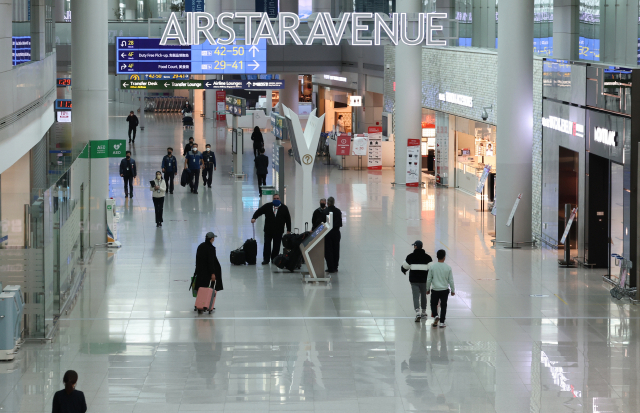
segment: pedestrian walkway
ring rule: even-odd
[[[229,253],[252,235],[250,217],[263,201],[259,198],[250,139],[245,139],[243,163],[247,179],[235,182],[231,177],[231,144],[225,129],[216,129],[211,120],[195,119],[194,137],[200,148],[211,142],[218,164],[211,189],[200,187],[198,196],[179,186],[165,199],[163,228],[156,228],[148,181],[153,178],[169,145],[180,162],[184,145],[179,114],[146,114],[144,132],[139,132],[132,153],[139,167],[132,199],[125,199],[117,159],[110,159],[110,187],[122,217],[119,225],[121,250],[96,249],[77,306],[62,320],[58,337],[51,344],[27,343],[13,364],[0,364],[0,408],[3,413],[48,411],[65,369],[75,369],[80,376],[77,388],[85,392],[91,413],[166,413],[208,411],[241,412],[297,411],[327,412],[558,412],[562,411],[615,412],[637,411],[640,397],[638,392],[640,315],[635,307],[612,300],[602,282],[603,270],[557,269],[557,251],[542,249],[505,250],[492,248],[488,231],[493,228],[493,216],[476,212],[477,200],[453,189],[437,189],[431,184],[423,189],[392,188],[393,172],[343,171],[316,161],[313,189],[317,199],[333,196],[344,217],[340,268],[328,285],[303,284],[299,275],[270,266],[230,266]],[[455,276],[456,296],[449,299],[446,329],[431,329],[429,319],[415,324],[410,285],[399,269],[415,240],[421,239],[428,254],[444,248]],[[213,231],[224,282],[214,314],[197,316],[187,284],[194,270],[195,250],[208,231]],[[125,138],[129,106],[111,103],[110,136]],[[294,211],[293,158],[286,156],[288,190],[284,202]],[[263,219],[256,223],[258,248],[261,252]],[[271,158],[272,134],[264,132],[266,153]]]

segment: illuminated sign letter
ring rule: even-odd
[[[310,33],[305,44],[307,45],[311,45],[315,39],[325,40],[324,41],[326,45],[333,45],[332,40],[328,32],[328,28],[325,21],[319,13],[315,19],[311,28]],[[320,29],[321,33],[317,33]]]
[[[216,44],[215,40],[210,31],[214,28],[215,22],[211,14],[202,12],[195,12],[194,15],[194,21],[195,31],[194,40],[194,44],[199,44],[200,35],[202,32],[211,45]],[[200,26],[200,19],[206,19],[206,25]]]
[[[272,26],[269,17],[267,13],[262,13],[262,17],[256,31],[256,35],[253,40],[253,44],[257,45],[260,39],[268,39],[272,45],[279,45],[278,39]],[[262,32],[266,29],[266,33]]]
[[[439,25],[434,25],[433,22],[434,19],[447,19],[447,13],[427,13],[427,29],[426,44],[436,46],[446,46],[447,44],[446,40],[433,40],[433,31],[443,30],[443,26]]]
[[[342,14],[341,20],[337,30],[336,29],[331,16],[327,11],[321,15],[323,15],[327,24],[328,30],[331,38],[334,45],[339,45],[347,27],[348,22],[351,16],[351,13],[346,13]]]
[[[239,12],[235,14],[235,18],[244,18],[245,34],[245,44],[251,44],[252,34],[252,24],[251,19],[256,18],[260,18],[263,13],[255,12]]]
[[[383,30],[388,36],[393,45],[398,45],[398,14],[394,12],[391,16],[392,20],[392,26],[391,28],[384,22],[389,20],[386,16],[376,13],[374,16],[374,44],[377,46],[381,44],[381,35]]]
[[[370,19],[373,17],[372,13],[352,13],[352,39],[351,44],[355,46],[368,46],[372,45],[372,40],[367,40],[359,39],[359,33],[368,29],[368,25],[360,24],[359,20],[364,19]]]
[[[186,45],[186,42],[176,15],[175,13],[171,13],[170,17],[163,33],[160,43],[160,45],[166,45],[169,39],[177,39],[181,45]],[[171,32],[172,28],[175,32],[173,33]]]
[[[409,45],[417,45],[421,44],[424,39],[425,35],[425,13],[419,13],[417,23],[416,21],[408,22],[408,17],[407,13],[400,13],[400,39],[404,44]],[[417,37],[413,40],[408,38],[407,33],[407,29],[410,25],[413,29],[412,32],[417,32]]]
[[[227,25],[224,21],[226,19],[233,19],[234,14],[229,12],[223,12],[218,15],[217,20],[217,24],[219,28],[228,33],[228,39],[218,39],[218,44],[224,45],[228,45],[232,44],[235,40],[235,32],[233,29],[231,22],[231,26]],[[172,15],[173,17],[173,12]]]
[[[299,16],[295,13],[286,12],[282,12],[278,14],[279,24],[279,45],[285,45],[286,34],[289,34],[297,46],[303,44],[298,35],[297,30],[300,24],[300,20]],[[293,25],[289,26],[286,25],[287,18],[293,20]]]

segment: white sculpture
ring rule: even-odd
[[[296,162],[295,181],[295,204],[293,210],[293,221],[294,227],[304,231],[306,221],[310,224],[312,215],[314,210],[314,192],[312,186],[312,171],[316,156],[319,139],[324,122],[324,114],[320,117],[315,116],[316,110],[314,109],[309,116],[304,132],[300,123],[299,116],[282,104],[283,113],[286,118],[290,119],[293,130],[292,139],[294,139],[298,150],[300,163]]]

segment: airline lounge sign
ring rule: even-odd
[[[244,39],[250,39],[244,43],[256,45],[262,39],[266,39],[273,45],[285,45],[288,37],[297,45],[311,45],[316,41],[321,41],[326,45],[339,45],[343,38],[350,39],[352,45],[363,46],[380,45],[383,40],[388,40],[391,44],[446,46],[446,40],[433,38],[444,28],[437,22],[447,19],[447,13],[420,13],[416,16],[405,13],[344,13],[338,18],[333,19],[329,13],[318,13],[313,20],[306,22],[310,26],[310,31],[304,43],[297,32],[301,22],[299,16],[295,13],[281,12],[276,19],[271,19],[267,13],[254,12],[220,13],[216,18],[207,12],[186,12],[186,31],[182,29],[176,13],[172,13],[162,35],[160,45],[166,45],[169,40],[177,40],[180,45],[198,45],[206,39],[212,44],[229,45],[236,41],[236,35],[233,26],[234,21],[245,24]],[[254,23],[258,24],[253,32]],[[371,36],[366,34],[371,29]]]

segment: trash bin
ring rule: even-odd
[[[2,292],[0,295],[0,360],[10,360],[14,359],[16,346],[15,335],[14,329],[15,330],[18,306],[15,292]]]
[[[24,310],[24,302],[21,290],[21,286],[17,285],[7,285],[3,290],[3,292],[8,293],[15,292],[15,297],[17,308],[17,313],[16,324],[14,330],[15,339],[16,345],[19,345],[22,338],[22,325]]]

